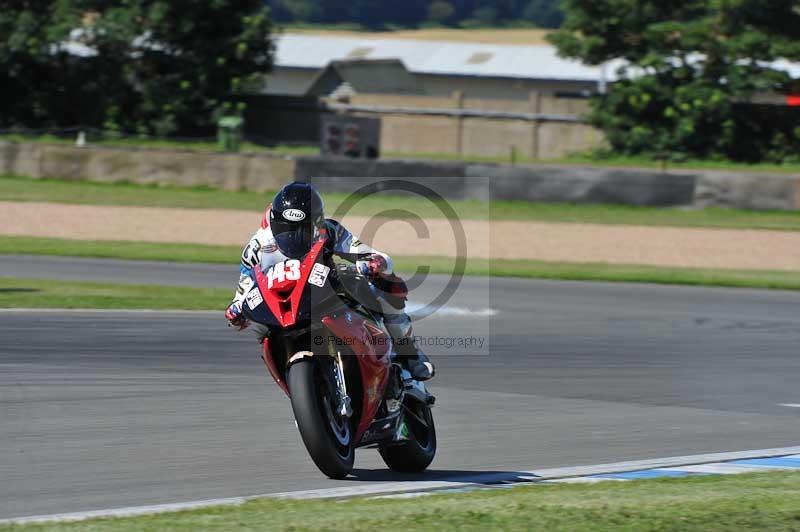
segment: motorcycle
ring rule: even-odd
[[[291,259],[272,265],[257,266],[253,270],[253,284],[242,306],[245,318],[266,328],[262,358],[273,379],[289,397],[297,426],[306,449],[319,470],[329,477],[339,479],[346,477],[352,469],[356,448],[376,448],[389,468],[399,472],[420,472],[426,469],[436,454],[436,434],[431,408],[435,401],[423,382],[415,381],[409,372],[393,361],[392,341],[379,312],[372,285],[354,267],[332,262],[323,251],[327,236],[323,234],[303,259]]]

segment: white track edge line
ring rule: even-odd
[[[13,313],[122,313],[188,315],[222,314],[222,310],[192,310],[170,309],[119,309],[67,308],[0,308],[0,313],[8,314]],[[444,305],[435,314],[456,316],[481,317],[490,317],[499,314],[496,309],[489,308],[471,309],[464,307]],[[410,306],[408,313],[413,319],[424,306],[422,305]]]
[[[0,308],[0,313],[8,314],[19,313],[89,313],[93,314],[98,313],[110,314],[119,313],[154,314],[184,314],[188,315],[217,314],[221,316],[224,310],[198,310],[164,309],[108,309],[86,308]]]
[[[693,465],[753,458],[764,458],[800,454],[800,446],[682,456],[602,464],[504,473],[500,474],[477,474],[473,476],[455,478],[451,481],[407,482],[391,482],[358,486],[308,490],[203,500],[99,510],[0,519],[0,524],[22,524],[44,522],[72,522],[103,517],[128,517],[189,510],[215,506],[240,505],[252,500],[269,498],[282,499],[338,499],[356,497],[432,491],[466,487],[505,480],[525,479],[539,481],[560,479],[610,473],[619,473],[644,469]]]

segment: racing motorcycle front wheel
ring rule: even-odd
[[[331,385],[331,379],[326,377],[323,371],[330,370],[325,363],[310,356],[292,364],[288,371],[287,383],[290,393],[290,399],[296,422],[307,451],[318,468],[330,478],[339,479],[345,478],[353,468],[354,458],[354,448],[352,424],[349,417],[339,415],[337,411],[338,400],[336,391]]]
[[[430,406],[416,401],[408,401],[403,407],[405,411],[404,416],[405,427],[404,431],[406,439],[396,443],[380,445],[379,452],[387,466],[394,471],[406,473],[416,473],[424,471],[434,459],[437,448],[435,426]]]

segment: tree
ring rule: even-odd
[[[499,18],[499,14],[497,9],[490,5],[485,5],[476,9],[472,14],[472,18],[476,25],[490,26],[496,23]]]
[[[0,126],[46,127],[55,121],[50,103],[55,98],[72,96],[71,84],[58,84],[73,58],[59,44],[68,38],[71,28],[79,23],[80,18],[69,2],[61,0],[56,2],[41,0],[8,0],[0,11]]]
[[[564,19],[564,13],[560,7],[558,0],[530,0],[522,11],[522,18],[533,22],[538,26],[542,28],[556,28],[560,27]]]
[[[215,113],[235,110],[238,95],[255,80],[261,79],[271,66],[270,22],[267,10],[261,0],[127,0],[113,3],[102,0],[14,0],[5,3],[0,18],[0,124],[33,127],[93,126],[106,129],[165,135],[177,132],[189,134],[210,132]]]
[[[800,131],[790,119],[771,124],[764,123],[764,109],[743,105],[759,93],[787,93],[794,80],[773,62],[778,59],[800,60],[800,14],[792,1],[776,0],[766,3],[756,0],[565,0],[566,18],[561,30],[550,37],[562,55],[597,64],[621,58],[626,64],[618,71],[622,79],[614,84],[609,94],[594,99],[590,120],[605,131],[613,149],[624,153],[679,157],[723,157],[752,160],[780,157],[787,152],[778,145],[789,143],[800,148]]]
[[[209,131],[214,114],[233,110],[236,98],[248,84],[262,78],[271,66],[270,21],[267,10],[261,0],[129,0],[104,9],[106,2],[98,0],[94,6],[99,14],[90,26],[91,44],[97,48],[101,57],[123,57],[122,76],[128,84],[121,105],[107,108],[106,124],[111,125],[118,120],[120,128],[164,135],[178,131],[189,134]]]
[[[361,24],[366,27],[377,29],[382,29],[388,24],[395,24],[407,27],[413,27],[426,19],[428,0],[406,0],[402,2],[386,2],[371,0],[351,0],[349,8],[349,20]]]
[[[305,22],[314,22],[320,20],[322,13],[322,8],[320,4],[317,0],[270,0],[268,3],[274,20],[280,22],[294,21]]]
[[[560,0],[407,0],[403,2],[394,2],[373,0],[266,0],[277,22],[355,23],[367,28],[379,30],[394,27],[416,27],[425,22],[450,25],[477,26],[504,25],[522,20],[529,20],[542,27],[557,27],[563,18],[563,14],[559,7]]]
[[[455,13],[455,9],[451,3],[443,0],[435,0],[428,5],[428,19],[440,24],[445,24],[452,18]]]

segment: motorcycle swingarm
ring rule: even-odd
[[[360,441],[357,447],[362,447],[372,445],[379,443],[387,443],[404,441],[404,438],[400,434],[401,424],[404,418],[402,407],[397,412],[386,417],[374,421],[365,432]]]
[[[390,445],[402,443],[408,439],[406,434],[403,433],[402,426],[407,416],[413,416],[418,423],[426,425],[425,421],[419,418],[409,410],[404,403],[401,408],[396,412],[386,417],[374,421],[365,432],[357,447],[373,446],[379,443]],[[406,387],[404,398],[408,398],[426,405],[430,406],[434,404],[435,400],[434,396],[415,387],[412,388]]]
[[[418,381],[408,380],[404,384],[404,397],[409,398],[425,405],[432,406],[435,402],[435,396],[434,396],[428,392],[424,384]]]

